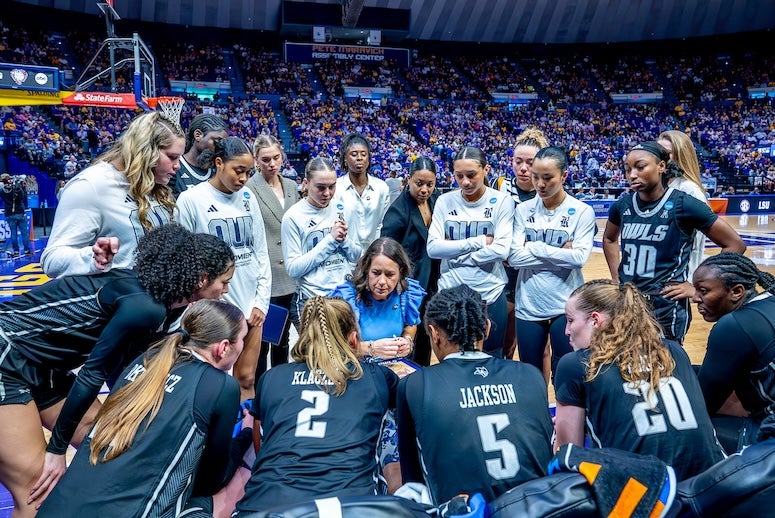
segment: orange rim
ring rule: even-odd
[[[176,102],[185,101],[185,99],[180,97],[170,96],[163,96],[159,97],[154,97],[146,98],[145,101],[151,109],[156,109],[159,102],[167,102],[171,103]]]

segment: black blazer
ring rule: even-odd
[[[440,261],[427,257],[427,246],[428,232],[416,202],[405,188],[389,208],[383,219],[381,233],[381,237],[390,237],[401,243],[408,255],[413,265],[413,276],[429,294],[435,292],[438,278]],[[439,192],[435,191],[429,199],[429,206],[432,213]]]

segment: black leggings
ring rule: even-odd
[[[485,340],[483,348],[484,352],[501,358],[503,354],[503,347],[505,336],[507,320],[507,301],[505,289],[495,301],[487,306],[488,317],[491,323],[489,337]]]
[[[520,361],[533,365],[543,372],[543,363],[544,353],[548,338],[550,338],[552,355],[551,360],[551,372],[553,380],[559,359],[565,354],[572,351],[568,338],[565,334],[566,320],[565,315],[559,315],[546,320],[532,321],[518,319],[516,324],[517,344]]]

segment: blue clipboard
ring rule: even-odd
[[[268,309],[263,328],[262,340],[273,345],[279,345],[283,334],[283,332],[289,317],[289,310],[286,308],[272,304],[270,304]]]

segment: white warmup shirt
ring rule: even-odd
[[[129,183],[125,175],[106,162],[99,162],[83,170],[66,183],[62,191],[48,243],[41,256],[42,269],[49,277],[100,273],[94,265],[92,248],[98,237],[117,237],[119,241],[119,250],[105,271],[114,268],[131,268],[134,264],[134,257],[139,239],[146,234],[138,217],[138,205],[129,193]],[[147,215],[154,229],[169,222],[171,218],[167,208],[148,197],[151,208]]]
[[[597,228],[593,208],[567,194],[565,199],[556,209],[548,211],[540,197],[519,204],[516,209],[512,247],[509,257],[509,265],[519,270],[515,293],[515,313],[518,319],[533,321],[547,319],[564,314],[565,304],[573,290],[584,283],[581,269],[590,256]],[[562,248],[568,241],[572,241],[572,249]]]
[[[341,243],[337,242],[330,233],[334,222],[338,217],[339,210],[333,201],[325,208],[314,207],[306,199],[302,199],[289,209],[282,218],[281,239],[284,259],[287,272],[297,283],[297,293],[304,299],[318,295],[325,296],[345,280],[345,276],[352,272],[352,263],[356,262],[361,254],[361,249],[353,235],[352,230],[348,230],[348,237]]]
[[[494,303],[501,294],[507,282],[503,261],[508,257],[513,227],[514,203],[508,195],[488,187],[482,197],[475,202],[469,202],[464,199],[460,190],[445,193],[438,198],[434,208],[432,221],[428,235],[427,251],[430,258],[441,259],[441,274],[438,284],[439,290],[465,284],[478,292],[488,305]],[[494,236],[492,244],[486,245],[486,235]]]
[[[194,232],[212,234],[231,246],[235,256],[235,271],[224,299],[239,307],[247,318],[255,307],[266,315],[271,297],[271,272],[263,221],[260,208],[252,191],[245,187],[235,193],[228,194],[220,191],[207,182],[203,182],[182,192],[178,198],[176,208],[176,218],[182,226]]]

